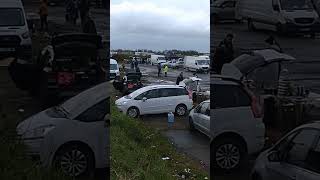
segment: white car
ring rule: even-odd
[[[34,115],[20,123],[17,127],[17,133],[27,147],[27,151],[29,155],[40,157],[40,161],[44,167],[54,167],[62,170],[66,175],[73,176],[84,176],[91,172],[95,168],[105,168],[109,166],[109,137],[108,133],[109,129],[106,124],[108,120],[109,108],[109,94],[107,90],[109,87],[108,83],[102,83],[81,93],[58,106],[47,109],[39,113]]]
[[[1,41],[0,48],[0,55],[6,55],[14,53],[15,55],[15,52],[31,55],[32,47],[32,43],[27,21],[23,5],[21,0],[1,0],[0,5],[0,43]]]
[[[265,141],[265,126],[262,120],[262,114],[256,98],[252,93],[244,87],[242,83],[234,79],[228,77],[217,75],[213,75],[211,78],[211,92],[214,92],[211,96],[211,109],[210,113],[211,115],[210,132],[211,140],[210,144],[211,150],[211,161],[215,169],[225,171],[231,171],[238,168],[245,162],[246,156],[260,152],[263,149]]]
[[[319,164],[320,160],[320,141],[319,137],[320,133],[320,121],[300,126],[290,132],[277,142],[274,146],[260,154],[255,163],[251,176],[252,180],[267,180],[271,179],[278,180],[316,180],[320,179],[320,168]]]
[[[116,103],[117,106],[120,111],[125,113],[131,117],[138,117],[139,115],[152,114],[157,114],[173,112],[180,116],[187,114],[188,110],[192,109],[193,103],[191,96],[185,88],[175,85],[154,85],[152,86],[147,86],[139,89],[128,95],[117,100]]]
[[[189,118],[189,124],[190,130],[194,130],[196,129],[206,135],[210,138],[211,137],[210,132],[210,100],[206,100],[201,103],[193,109],[190,111]]]

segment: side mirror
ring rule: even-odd
[[[143,97],[142,100],[144,102],[148,99],[145,97]]]
[[[280,10],[279,5],[273,5],[273,10],[279,12]]]
[[[271,151],[269,155],[268,156],[268,160],[271,162],[280,162],[281,160],[280,156],[279,151]]]

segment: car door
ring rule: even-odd
[[[269,162],[266,167],[267,175],[267,179],[272,179],[293,180],[301,180],[314,179],[315,176],[310,173],[306,172],[307,165],[306,160],[307,160],[311,150],[315,143],[315,140],[319,138],[319,131],[311,128],[303,129],[296,133],[294,133],[285,140],[279,144],[277,148],[280,153],[281,160],[278,162]]]
[[[145,95],[146,100],[141,100],[140,103],[141,111],[143,111],[143,114],[155,114],[163,112],[161,110],[162,106],[163,108],[163,103],[165,103],[162,98],[159,97],[159,89],[154,89],[147,91],[146,96]]]
[[[210,130],[210,114],[209,110],[210,106],[210,103],[206,102],[204,102],[201,106],[200,110],[198,114],[199,127],[200,127],[202,132],[206,134],[209,134]]]
[[[192,118],[193,121],[196,126],[201,128],[200,122],[200,118],[199,115],[200,117],[201,108],[204,102],[201,103],[197,106],[194,108],[194,112]]]
[[[161,99],[162,100],[158,102],[159,104],[159,109],[160,113],[174,112],[175,108],[175,104],[177,100],[177,99],[175,95],[175,89],[171,88],[162,88],[160,89],[159,90],[159,96]]]

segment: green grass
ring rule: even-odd
[[[118,111],[112,100],[111,113],[112,113],[111,126],[111,179],[122,180],[170,180],[179,179],[178,174],[184,174],[187,176],[191,176],[187,179],[204,179],[209,175],[203,170],[202,170],[198,164],[182,154],[177,153],[174,148],[167,139],[158,132],[146,126],[139,120],[130,118]],[[170,157],[170,160],[162,160],[163,157]],[[186,169],[190,169],[190,173],[184,173]]]

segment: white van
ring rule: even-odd
[[[209,70],[210,60],[208,56],[185,56],[184,59],[184,68],[189,71],[202,72],[208,72]]]
[[[150,60],[152,65],[157,65],[159,63],[166,63],[166,60],[164,55],[151,55],[151,56]]]
[[[0,5],[0,54],[5,56],[17,53],[26,53],[31,54],[32,50],[32,43],[25,14],[23,5],[21,0],[1,0]]]
[[[301,33],[315,35],[315,33],[320,32],[320,22],[319,17],[317,13],[314,9],[311,0],[251,0],[238,0],[238,3],[236,5],[236,18],[240,20],[241,19],[246,19],[248,22],[248,30],[255,30],[258,24],[263,25],[262,29],[263,28],[275,30],[282,34],[289,33]]]
[[[110,59],[110,73],[109,71],[110,75],[110,79],[114,79],[118,76],[120,76],[119,66],[116,60],[112,59]]]

